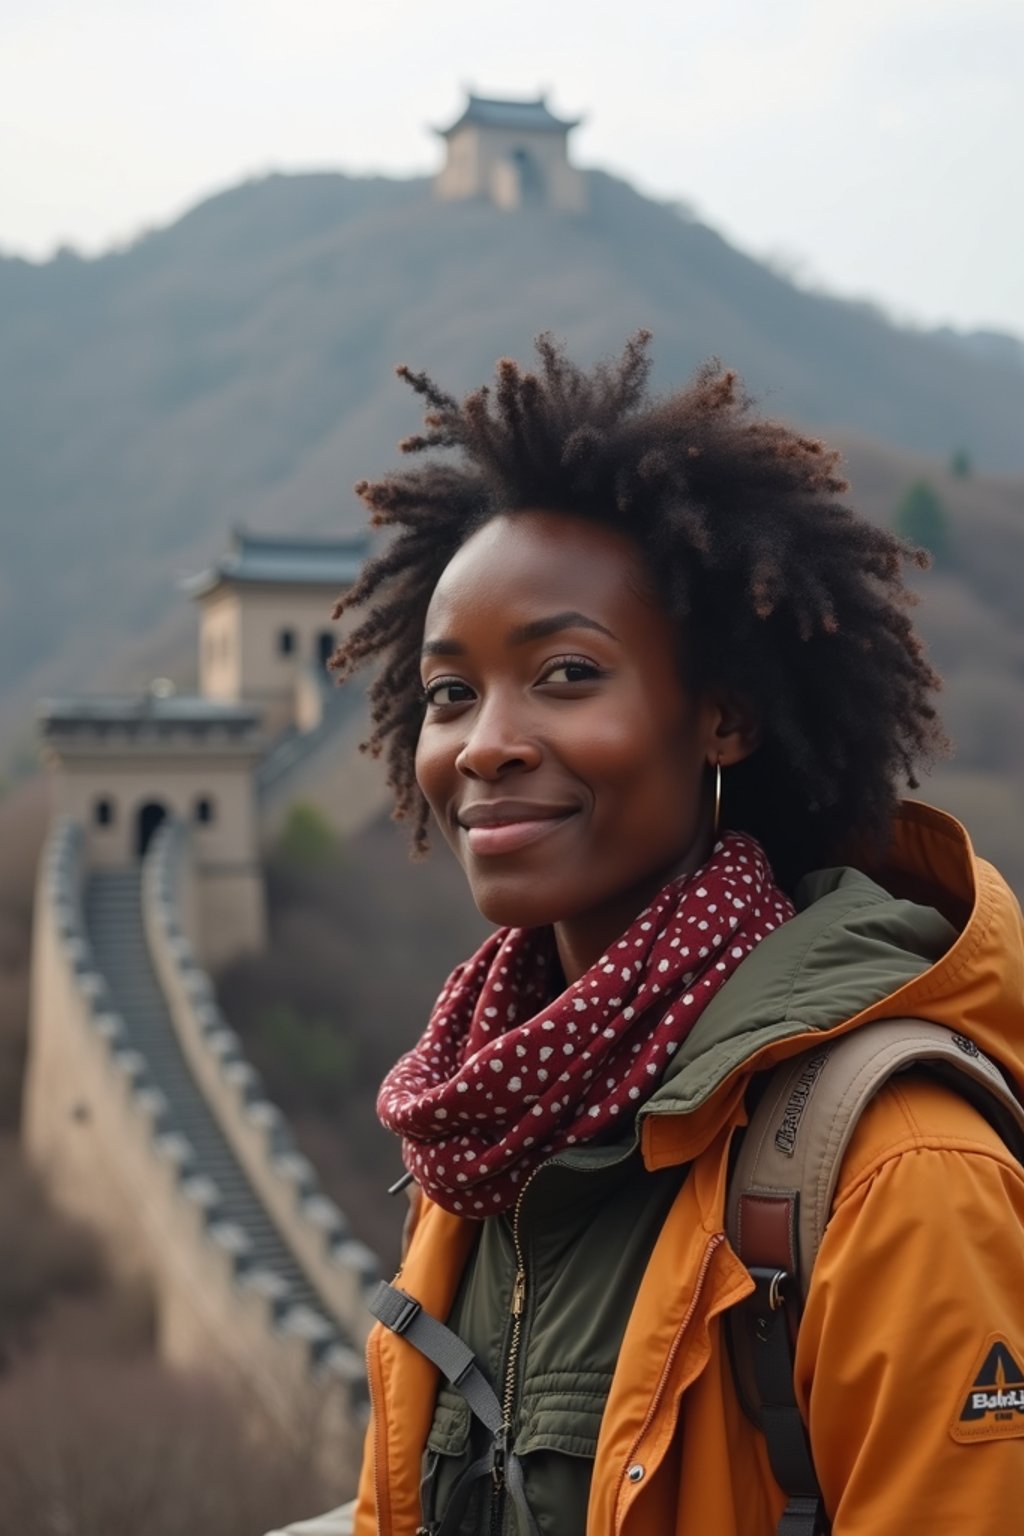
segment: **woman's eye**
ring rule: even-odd
[[[473,696],[472,690],[464,683],[456,679],[441,677],[423,686],[424,705],[441,707],[468,702]]]
[[[602,669],[588,659],[581,657],[563,657],[553,661],[544,672],[541,681],[559,683],[576,683],[592,681],[604,675]]]

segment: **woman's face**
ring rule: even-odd
[[[679,633],[652,590],[641,556],[631,542],[616,532],[565,514],[531,511],[496,517],[471,537],[446,567],[433,594],[425,624],[422,677],[427,699],[415,762],[419,786],[466,873],[479,910],[492,922],[524,927],[554,923],[566,973],[590,966],[676,868],[700,864],[710,845],[707,765],[741,756],[720,705],[685,688],[678,665]]]

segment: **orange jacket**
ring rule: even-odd
[[[951,1090],[915,1077],[882,1089],[862,1118],[846,1155],[800,1331],[796,1364],[797,1387],[834,1536],[934,1536],[941,1532],[1002,1536],[1024,1521],[1024,1380],[1013,1386],[1024,1365],[1024,1171],[978,1113]],[[769,1469],[765,1445],[737,1404],[721,1315],[751,1290],[751,1281],[723,1235],[726,1170],[731,1133],[744,1122],[743,1094],[750,1075],[820,1040],[884,1016],[919,1016],[963,1031],[1024,1086],[1024,926],[1018,906],[995,870],[974,856],[965,832],[950,816],[910,803],[899,816],[884,869],[873,872],[886,888],[939,908],[960,934],[937,962],[884,998],[828,1029],[800,1029],[755,1049],[688,1113],[652,1116],[643,1123],[642,1150],[648,1168],[693,1162],[662,1229],[633,1307],[602,1421],[588,1512],[589,1536],[771,1536],[785,1501]],[[355,1525],[356,1536],[413,1536],[419,1522],[419,1474],[437,1387],[435,1368],[405,1342],[378,1326],[367,1346],[372,1412]],[[473,1225],[425,1202],[401,1275],[401,1285],[437,1317],[446,1318],[474,1237]],[[962,1416],[973,1400],[982,1417]]]

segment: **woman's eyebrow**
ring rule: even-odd
[[[421,657],[438,656],[452,656],[465,654],[465,646],[453,639],[441,638],[434,640],[425,640],[421,648]]]
[[[606,635],[614,640],[618,639],[609,628],[578,611],[565,611],[515,627],[506,634],[507,644],[518,644],[549,636],[568,629],[581,628],[594,630]]]
[[[515,645],[550,636],[568,629],[581,628],[595,630],[617,641],[613,632],[601,623],[577,611],[565,611],[514,627],[506,634],[506,644]],[[453,638],[439,638],[425,641],[421,649],[421,657],[465,655],[465,645]]]

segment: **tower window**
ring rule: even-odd
[[[105,797],[96,801],[94,808],[94,820],[96,825],[103,826],[111,826],[114,821],[114,809],[113,802]]]
[[[214,806],[211,799],[203,797],[196,800],[194,813],[196,822],[202,824],[211,824],[214,819]]]
[[[295,631],[290,628],[285,628],[279,631],[278,640],[278,650],[280,655],[290,655],[294,653],[296,640]]]

